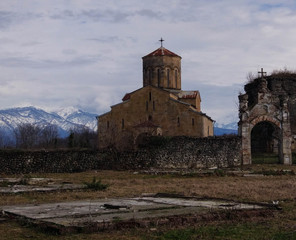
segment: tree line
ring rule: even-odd
[[[47,125],[41,126],[36,124],[26,123],[21,123],[23,124],[18,124],[16,128],[14,128],[13,133],[9,135],[8,133],[0,129],[0,148],[6,148],[29,149],[45,149],[68,148],[87,148],[96,149],[97,145],[97,133],[85,126],[78,126],[74,128],[69,130],[69,135],[63,138],[59,136],[58,125]]]

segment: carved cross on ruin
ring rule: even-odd
[[[161,38],[159,41],[161,42],[161,49],[163,46],[163,41],[165,41]]]
[[[265,75],[266,77],[266,72],[263,71],[263,69],[262,67],[260,72],[258,72],[260,78],[260,74],[262,79]]]

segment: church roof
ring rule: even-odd
[[[163,47],[161,47],[159,48],[145,56],[143,58],[151,56],[170,56],[181,57],[179,56],[178,55]]]
[[[169,89],[165,89],[168,91],[172,93],[176,96],[179,98],[177,99],[194,99],[198,96],[200,99],[200,92],[197,90],[187,91],[179,90]]]
[[[129,100],[131,96],[130,97],[131,94],[130,93],[126,93],[124,97],[123,96],[122,101],[124,101]]]
[[[199,91],[180,91],[177,95],[179,99],[195,99],[198,94],[199,96]]]

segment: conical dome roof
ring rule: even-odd
[[[182,58],[181,57],[167,49],[163,47],[161,47],[159,48],[154,51],[143,57],[144,58],[152,56],[173,56],[178,57]]]

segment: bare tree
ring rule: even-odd
[[[100,144],[99,148],[102,149],[108,149],[114,151],[121,151],[130,150],[134,149],[134,136],[133,132],[127,129],[123,129],[118,127],[115,123],[111,123],[104,128],[101,128],[98,132],[99,136],[100,134],[100,139],[101,139],[99,143]]]
[[[85,126],[77,126],[76,128],[72,129],[70,129],[70,133],[68,137],[68,147],[73,148],[96,148],[97,142],[97,136],[96,132],[92,131],[92,130]]]
[[[256,79],[257,78],[255,74],[251,72],[248,72],[246,76],[247,82],[248,83],[250,83],[254,81],[254,79]]]
[[[9,132],[6,131],[2,129],[1,131],[0,129],[0,148],[13,148],[15,145],[15,141]]]
[[[5,134],[3,130],[1,128],[0,131],[0,148],[3,148],[5,144],[4,145],[5,139]]]
[[[40,140],[40,144],[41,146],[46,148],[53,147],[57,147],[58,135],[58,127],[55,125],[48,125],[41,129]]]
[[[16,141],[16,146],[18,147],[27,149],[36,147],[39,143],[40,139],[41,128],[38,126],[33,124],[27,123],[23,123],[25,124],[19,124],[14,130],[15,137]]]

